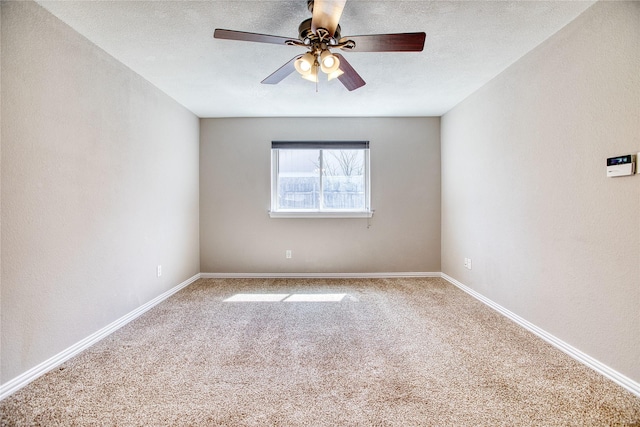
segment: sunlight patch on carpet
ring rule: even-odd
[[[224,300],[224,302],[279,302],[288,297],[291,294],[236,294],[231,297]]]
[[[224,300],[224,302],[305,302],[341,302],[346,295],[347,294],[267,294],[247,294],[239,293],[241,294],[236,294]]]

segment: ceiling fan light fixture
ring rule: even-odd
[[[301,77],[306,80],[316,83],[320,82],[319,81],[319,75],[318,77],[319,72],[318,67],[319,69],[317,62],[314,62],[312,68],[307,73],[303,74],[301,72]]]
[[[330,74],[334,72],[339,69],[340,63],[339,59],[328,50],[324,50],[320,56],[320,65],[323,72],[327,74]]]
[[[296,60],[294,65],[296,69],[300,75],[305,76],[311,74],[315,60],[313,53],[308,52],[300,57],[300,58]]]
[[[304,61],[300,61],[299,66],[300,64],[300,71],[304,72],[305,73],[309,72],[311,70],[311,66],[308,62]]]

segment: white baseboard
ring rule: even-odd
[[[451,277],[443,273],[441,277],[460,289],[503,315],[541,338],[547,342],[575,359],[590,368],[616,383],[632,393],[640,397],[640,383],[636,382],[565,342],[524,319]]]
[[[201,278],[223,279],[226,278],[391,278],[414,277],[441,277],[441,272],[382,272],[380,273],[201,273]]]
[[[28,384],[91,346],[141,315],[158,304],[177,292],[200,278],[200,274],[197,274],[146,303],[101,329],[47,360],[30,369],[17,377],[0,386],[0,401]]]

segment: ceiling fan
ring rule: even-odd
[[[426,34],[422,32],[366,35],[341,37],[339,21],[347,0],[307,0],[307,6],[313,17],[303,21],[299,26],[297,39],[270,35],[222,29],[215,29],[214,38],[295,46],[307,49],[306,53],[297,55],[261,82],[265,84],[277,84],[294,71],[298,72],[302,77],[317,84],[319,80],[319,71],[325,73],[330,81],[336,77],[350,92],[367,84],[341,54],[331,52],[331,48],[357,52],[418,52],[423,50]]]

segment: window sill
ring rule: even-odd
[[[371,218],[374,213],[373,209],[370,211],[269,211],[269,216],[272,218]]]

